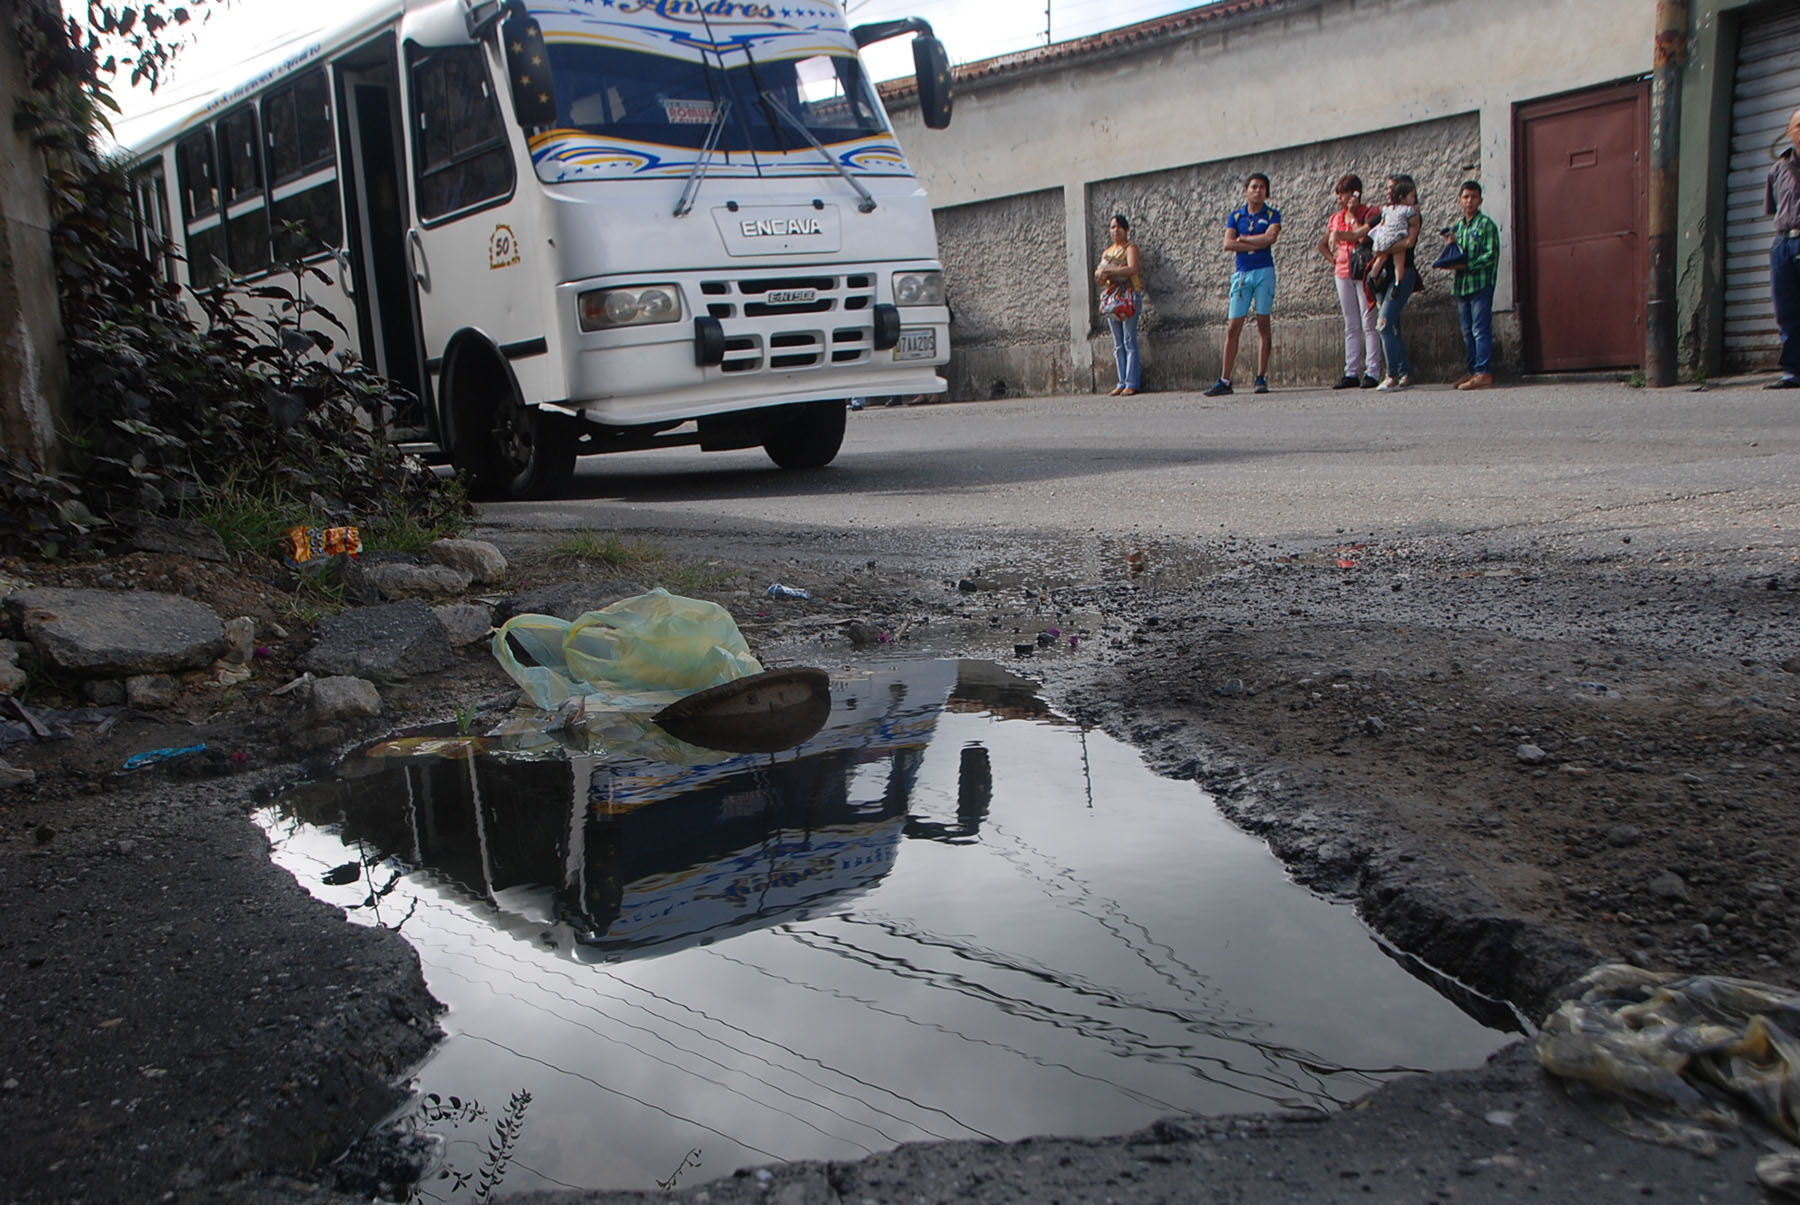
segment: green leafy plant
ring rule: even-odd
[[[36,17],[23,23],[33,74],[27,126],[46,155],[58,281],[70,370],[71,428],[63,433],[68,463],[54,472],[13,458],[0,467],[0,551],[50,556],[103,549],[139,517],[179,515],[228,517],[228,547],[269,552],[271,533],[298,522],[321,526],[356,524],[370,535],[394,533],[415,546],[464,527],[471,510],[462,490],[404,451],[389,436],[393,417],[418,402],[337,344],[344,324],[305,293],[306,284],[331,282],[318,263],[295,263],[255,283],[187,291],[165,277],[167,247],[139,244],[125,171],[94,152],[93,134],[114,106],[101,75],[129,65],[133,78],[153,78],[167,56],[143,39],[155,9],[91,8],[89,22],[114,42],[71,19],[65,28],[29,4]],[[101,63],[98,48],[122,40],[126,50]],[[203,317],[198,322],[184,300],[190,297]]]

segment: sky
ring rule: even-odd
[[[1195,6],[1202,0],[847,0],[851,25],[911,16],[924,17],[944,43],[952,64],[961,64],[1046,44],[1046,26],[1055,41],[1064,41]],[[128,140],[131,126],[141,120],[154,124],[156,111],[184,107],[186,98],[209,91],[207,78],[234,71],[237,64],[307,33],[331,26],[365,6],[366,0],[214,0],[204,8],[214,10],[181,53],[170,76],[156,93],[121,86],[118,97],[127,117],[119,133]],[[863,56],[878,81],[913,74],[908,38],[902,37],[868,48]]]

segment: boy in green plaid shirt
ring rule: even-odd
[[[1466,254],[1466,260],[1456,268],[1453,287],[1466,353],[1468,372],[1455,388],[1466,391],[1492,387],[1492,309],[1499,255],[1499,231],[1494,221],[1481,212],[1482,192],[1479,182],[1469,179],[1459,189],[1459,202],[1464,218],[1445,233],[1446,243],[1455,242]]]

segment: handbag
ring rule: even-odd
[[[1432,265],[1433,269],[1459,269],[1465,266],[1467,262],[1467,251],[1455,241],[1446,244]]]
[[[1137,291],[1128,287],[1120,289],[1108,289],[1101,297],[1099,307],[1103,315],[1123,321],[1134,317],[1137,312]]]
[[[1369,265],[1373,258],[1373,252],[1369,243],[1365,241],[1354,246],[1351,252],[1349,262],[1349,274],[1352,279],[1361,280],[1365,279]]]

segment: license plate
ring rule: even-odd
[[[934,329],[919,329],[917,330],[903,330],[894,349],[893,358],[897,361],[932,359],[936,358],[936,334]]]

